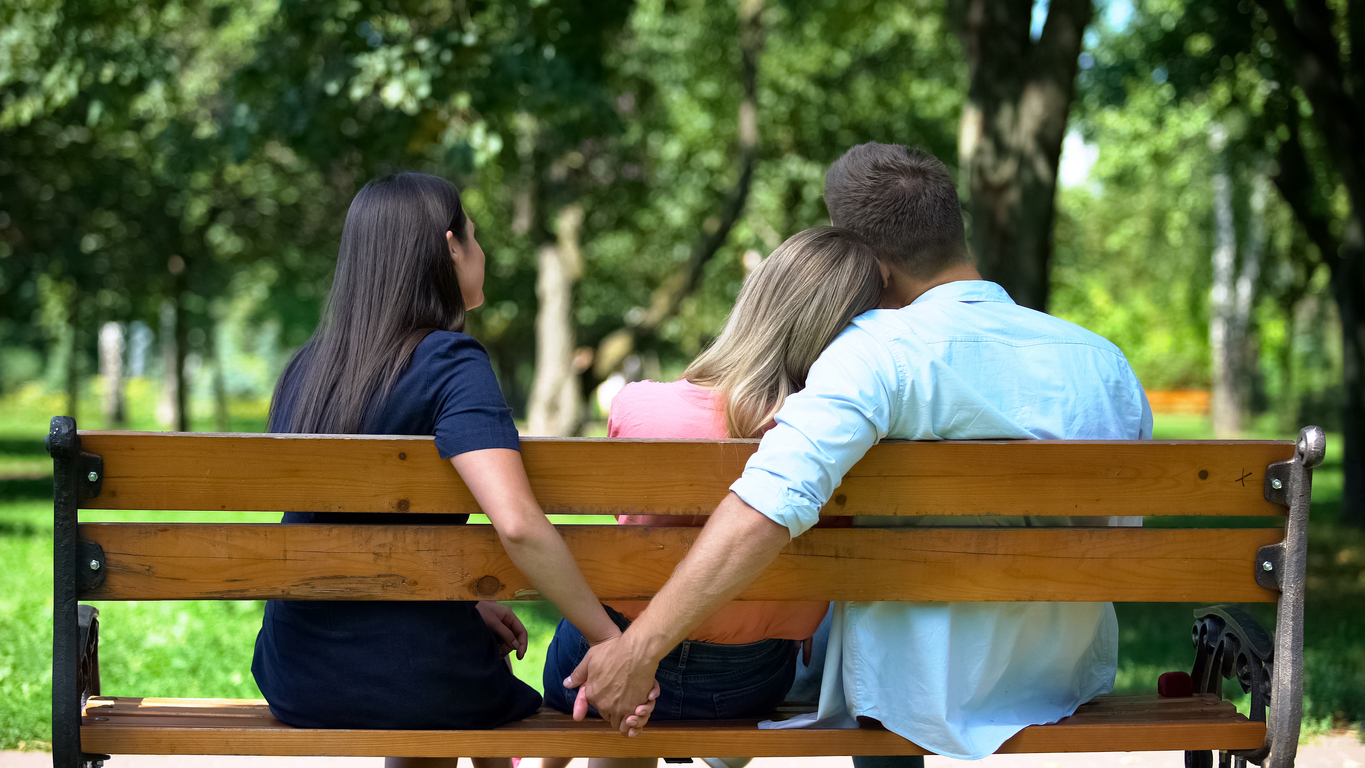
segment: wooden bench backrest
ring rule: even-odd
[[[1283,539],[1280,528],[1218,528],[1218,516],[1285,516],[1286,508],[1265,500],[1266,465],[1294,457],[1294,442],[987,441],[983,442],[888,442],[875,447],[847,476],[822,515],[1209,516],[1207,529],[1027,528],[814,530],[796,539],[741,600],[1080,601],[1274,602],[1279,593],[1257,586],[1253,569],[1258,549]],[[537,599],[487,526],[88,523],[80,526],[81,538],[101,544],[107,559],[102,583],[82,593],[86,599],[295,599],[400,600]],[[104,458],[100,494],[81,503],[87,509],[475,513],[480,511],[449,462],[439,457],[430,438],[156,434],[81,432],[82,450]],[[522,451],[533,488],[548,514],[704,514],[713,510],[758,444],[754,441],[688,441],[525,439]],[[696,529],[564,525],[562,531],[594,590],[604,599],[648,598],[660,587],[696,536]]]

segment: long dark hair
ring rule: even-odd
[[[426,174],[406,172],[375,179],[364,186],[353,200],[346,215],[333,284],[316,331],[290,362],[275,388],[270,417],[271,429],[282,432],[352,434],[362,431],[368,405],[383,399],[421,341],[434,330],[463,330],[465,306],[445,235],[450,230],[461,244],[467,242],[467,221],[458,190],[447,180]]]

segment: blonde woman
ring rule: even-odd
[[[802,231],[785,242],[748,277],[718,339],[689,366],[680,380],[666,383],[647,381],[630,384],[613,399],[609,423],[609,436],[643,438],[758,438],[764,433],[787,397],[803,388],[812,363],[854,317],[877,306],[883,281],[876,257],[864,242],[848,230],[824,227]],[[783,700],[794,679],[798,642],[813,636],[829,605],[823,602],[734,602],[714,614],[661,662],[657,676],[661,689],[652,720],[755,718],[770,711]],[[589,643],[572,623],[562,620],[548,652],[544,671],[545,705],[571,714],[577,692],[563,688],[563,681],[585,656]],[[703,525],[705,517],[622,516],[620,524]],[[622,630],[649,605],[645,601],[608,605],[608,614]],[[593,759],[592,766],[652,765],[655,760]]]

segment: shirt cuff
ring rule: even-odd
[[[787,528],[792,538],[797,537],[815,525],[819,518],[819,506],[814,505],[805,497],[791,491],[786,481],[761,470],[748,469],[730,487],[731,491],[741,498],[748,505],[775,522]]]

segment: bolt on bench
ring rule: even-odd
[[[424,437],[166,434],[77,431],[73,418],[57,417],[47,443],[55,465],[53,761],[58,768],[86,768],[113,754],[205,754],[423,756],[881,755],[926,754],[920,747],[885,730],[757,730],[755,721],[654,722],[637,738],[627,740],[598,721],[579,723],[550,710],[499,729],[484,731],[309,730],[285,726],[258,700],[160,699],[100,695],[97,611],[84,600],[533,600],[539,597],[505,555],[491,526],[79,523],[78,509],[476,513],[480,510],[448,461]],[[1056,601],[1279,603],[1273,638],[1232,604],[1202,609],[1195,614],[1194,697],[1102,695],[1059,723],[1026,728],[1000,750],[1013,753],[1187,750],[1187,765],[1212,766],[1212,750],[1276,768],[1293,766],[1301,718],[1303,609],[1311,470],[1323,460],[1324,434],[1311,426],[1295,441],[1049,441],[887,442],[877,446],[849,473],[823,515],[1203,516],[1207,528],[983,528],[815,529],[795,539],[741,600]],[[758,441],[525,439],[521,448],[533,488],[547,514],[706,514],[722,498]],[[649,598],[666,581],[699,529],[623,526],[560,526],[590,585],[604,600]],[[1235,679],[1251,696],[1250,720],[1220,698],[1224,679]],[[1263,516],[1283,527],[1218,528],[1227,516]]]

